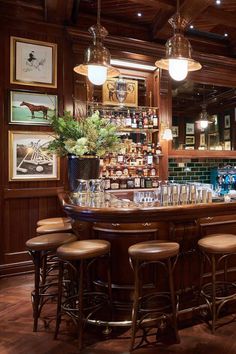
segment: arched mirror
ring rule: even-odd
[[[198,151],[202,150],[213,151],[236,150],[236,139],[234,134],[236,126],[236,89],[231,87],[219,86],[211,84],[205,84],[189,80],[182,82],[172,82],[172,129],[173,135],[172,150],[193,150]]]

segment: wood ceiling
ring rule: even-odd
[[[102,23],[107,29],[110,35],[117,36],[121,36],[155,42],[163,45],[167,39],[171,36],[173,32],[168,20],[173,16],[176,11],[176,0],[101,0],[101,19]],[[221,0],[221,4],[217,5],[215,0],[180,0],[180,13],[187,23],[185,34],[189,39],[194,49],[199,52],[211,52],[217,54],[236,57],[236,0]],[[97,4],[96,0],[0,0],[0,12],[1,16],[7,16],[25,19],[42,21],[76,27],[81,30],[87,31],[88,27],[96,22]],[[195,28],[190,28],[191,24]],[[138,17],[139,12],[142,16]]]

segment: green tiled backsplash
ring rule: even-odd
[[[185,159],[176,158],[178,159],[169,158],[169,180],[172,181],[177,182],[192,181],[204,183],[210,183],[210,172],[213,167],[222,167],[228,165],[232,166],[236,166],[236,159],[205,159],[203,158]],[[181,164],[185,166],[181,166]]]

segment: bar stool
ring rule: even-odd
[[[140,345],[145,341],[146,343],[150,343],[147,337],[150,328],[144,329],[148,324],[150,320],[150,324],[154,324],[156,319],[151,316],[156,315],[157,323],[160,323],[162,329],[166,326],[167,321],[171,322],[174,331],[176,342],[180,342],[179,338],[177,324],[177,312],[176,297],[174,288],[173,275],[174,268],[176,263],[179,250],[179,244],[177,243],[159,240],[155,241],[140,242],[129,247],[128,251],[129,255],[130,263],[134,271],[134,296],[132,312],[131,338],[130,349],[131,352],[134,348],[136,333],[140,327],[143,331],[143,335],[141,339]],[[161,291],[156,291],[146,295],[142,296],[143,289],[142,274],[146,265],[161,264],[167,272],[169,284],[169,293]],[[147,308],[149,300],[153,304],[161,301],[161,299],[168,300],[168,305],[162,303],[161,307],[153,309]]]
[[[72,223],[72,219],[69,217],[56,217],[52,218],[48,218],[39,220],[38,219],[37,226],[48,225],[61,224]]]
[[[198,245],[203,256],[203,262],[201,262],[200,287],[200,294],[205,300],[211,313],[212,322],[211,327],[212,332],[214,335],[216,328],[216,323],[222,307],[228,302],[236,299],[236,284],[234,278],[234,282],[229,282],[227,278],[228,266],[228,261],[231,256],[236,255],[236,235],[232,234],[212,234],[199,240]],[[204,272],[204,266],[207,260],[210,266],[211,283],[203,284]],[[223,272],[224,279],[220,281],[216,281],[217,273],[217,268],[221,263],[225,264]]]
[[[103,240],[89,239],[91,240],[86,240],[78,241],[63,245],[58,248],[57,253],[58,256],[61,260],[59,264],[59,282],[58,295],[57,316],[55,334],[55,340],[58,334],[62,313],[66,313],[77,323],[78,333],[78,349],[81,350],[83,343],[83,328],[91,315],[96,312],[105,304],[111,305],[111,301],[112,297],[111,292],[110,257],[110,242]],[[85,284],[85,275],[87,275],[91,265],[93,263],[101,257],[108,262],[107,267],[107,285],[108,295],[102,292],[90,291],[90,283],[87,291]],[[75,271],[78,288],[77,294],[71,296],[67,296],[64,293],[65,299],[62,303],[63,289],[63,280],[64,270],[66,265]],[[86,312],[89,312],[88,316],[86,318]]]
[[[76,241],[76,236],[70,233],[55,233],[53,234],[38,236],[27,240],[26,245],[30,254],[32,257],[34,265],[34,289],[31,294],[32,299],[33,311],[34,324],[33,325],[33,332],[37,331],[38,321],[42,308],[45,303],[45,299],[51,297],[56,295],[54,294],[49,294],[48,289],[55,284],[46,282],[47,275],[49,271],[45,264],[47,264],[47,257],[50,255],[55,254],[56,250],[59,246],[68,242]]]
[[[52,224],[45,224],[37,227],[36,231],[38,235],[40,235],[52,233],[66,232],[72,230],[72,226],[71,223],[54,223]]]

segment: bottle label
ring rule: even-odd
[[[148,155],[147,158],[147,162],[148,164],[152,164],[153,162],[153,156],[152,155]]]

